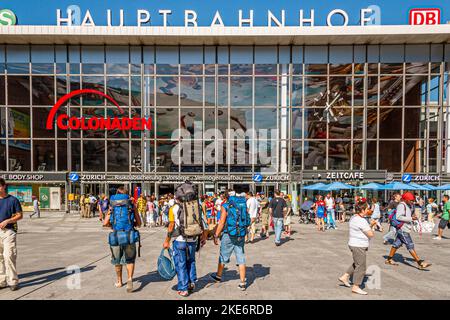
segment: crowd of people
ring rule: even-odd
[[[290,238],[292,217],[297,213],[301,222],[314,221],[319,232],[338,229],[338,223],[348,223],[349,235],[348,245],[354,262],[338,280],[357,294],[365,295],[362,285],[366,270],[366,259],[371,241],[376,231],[384,233],[382,222],[388,222],[388,229],[383,238],[384,244],[391,246],[384,264],[397,265],[393,255],[404,245],[421,271],[429,268],[431,263],[421,259],[417,252],[411,235],[412,231],[425,232],[430,225],[434,228],[435,218],[440,218],[434,241],[442,240],[444,230],[449,227],[450,204],[449,196],[444,195],[439,205],[433,198],[422,198],[419,194],[405,193],[394,193],[388,201],[381,201],[375,197],[368,199],[357,193],[352,200],[347,194],[333,196],[331,193],[314,195],[314,201],[304,197],[298,212],[294,212],[291,196],[276,190],[272,196],[261,193],[237,193],[231,189],[218,193],[198,196],[192,184],[186,183],[177,188],[175,194],[165,194],[158,199],[153,195],[140,194],[136,199],[122,186],[109,199],[104,193],[98,196],[84,195],[80,197],[80,218],[94,218],[97,210],[104,227],[113,228],[108,240],[111,251],[111,262],[114,266],[117,277],[115,288],[123,287],[122,270],[126,266],[127,276],[126,286],[128,292],[133,292],[133,279],[136,256],[140,254],[140,236],[137,228],[144,227],[151,228],[158,227],[167,229],[167,234],[163,242],[163,249],[170,250],[174,268],[172,277],[178,276],[177,293],[184,298],[195,290],[197,279],[195,260],[196,254],[209,240],[216,245],[220,245],[217,269],[211,276],[211,281],[220,282],[226,265],[234,253],[239,272],[240,280],[238,288],[244,291],[247,287],[245,245],[254,243],[257,236],[262,240],[269,238],[269,230],[273,229],[275,246],[281,246],[283,234]],[[0,178],[0,247],[2,258],[0,269],[0,287],[8,286],[13,290],[18,289],[18,278],[16,270],[16,242],[17,222],[23,217],[20,201],[7,193],[6,182]],[[258,235],[258,225],[261,229]]]

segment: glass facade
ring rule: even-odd
[[[384,170],[394,173],[450,173],[447,152],[449,143],[448,74],[449,48],[444,45],[418,45],[288,46],[87,46],[37,46],[15,45],[0,46],[0,114],[1,120],[0,171],[45,172],[76,171],[82,173],[143,173],[249,174],[260,172],[287,174],[310,170]],[[152,117],[154,125],[149,131],[47,130],[45,124],[49,110],[62,95],[81,88],[96,89],[113,97],[128,116]],[[85,95],[71,100],[58,111],[76,117],[109,116],[117,115],[117,107],[93,95]]]

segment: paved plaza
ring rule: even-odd
[[[433,242],[431,234],[413,234],[418,253],[434,264],[429,271],[419,271],[403,247],[395,259],[401,262],[398,267],[384,265],[384,257],[390,248],[382,244],[381,234],[377,233],[368,254],[368,266],[380,275],[378,279],[371,278],[372,287],[379,285],[379,289],[368,289],[369,295],[365,297],[356,296],[347,288],[339,286],[337,279],[353,260],[346,245],[348,233],[347,224],[338,224],[339,229],[323,233],[318,233],[313,225],[294,224],[291,239],[279,247],[275,247],[272,234],[270,240],[257,241],[246,246],[248,287],[246,291],[238,290],[238,273],[233,258],[224,275],[222,284],[210,283],[209,274],[215,271],[219,248],[209,241],[197,256],[198,290],[186,299],[391,299],[450,299],[450,283],[448,276],[450,265],[450,239]],[[98,218],[80,219],[76,214],[66,215],[62,213],[44,213],[41,219],[30,219],[27,214],[19,224],[17,265],[20,278],[21,288],[14,292],[7,289],[0,290],[0,299],[182,299],[176,295],[176,278],[171,281],[163,281],[156,271],[156,264],[166,232],[165,228],[141,229],[142,241],[141,257],[137,259],[135,278],[135,292],[128,294],[125,287],[117,289],[114,285],[115,277],[107,243],[108,230],[102,228]],[[80,268],[79,279],[66,270],[76,265]],[[447,230],[444,235],[450,236]]]

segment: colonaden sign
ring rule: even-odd
[[[124,117],[106,117],[108,118],[92,117],[87,118],[83,117],[76,117],[65,114],[62,114],[56,117],[57,112],[62,105],[72,98],[83,95],[95,95],[108,100],[118,108],[120,115],[125,113],[113,98],[97,90],[91,89],[80,89],[69,93],[60,98],[50,111],[46,123],[46,129],[52,130],[55,117],[57,126],[62,130],[74,129],[87,130],[150,130],[152,126],[152,119],[148,118],[132,117],[134,118]]]

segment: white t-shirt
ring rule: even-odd
[[[248,212],[250,216],[250,218],[255,218],[257,217],[258,209],[258,203],[256,199],[257,198],[251,197],[247,200],[247,206]]]
[[[180,224],[178,213],[180,208],[178,204],[176,205],[174,205],[172,209],[174,221],[175,221],[175,228],[177,228]],[[196,242],[198,237],[186,239],[181,235],[179,235],[175,240],[179,242],[186,242],[187,239],[187,242]]]
[[[222,200],[219,198],[215,201],[215,208],[216,212],[219,212],[221,209]]]
[[[332,197],[329,198],[325,197],[325,202],[327,210],[328,209],[333,209],[334,207],[335,201],[334,203],[334,198]]]
[[[379,219],[381,216],[380,207],[379,203],[375,203],[373,207],[374,207],[373,213],[372,213],[371,217],[374,219]]]
[[[356,214],[350,219],[349,226],[349,240],[348,245],[354,247],[369,248],[369,237],[363,232],[367,232],[371,230],[371,228],[367,220]]]

